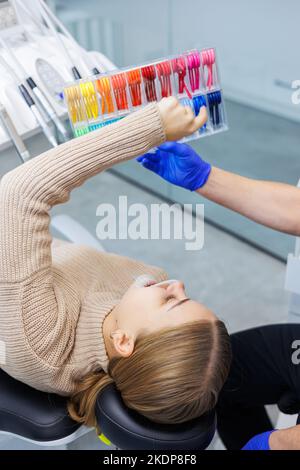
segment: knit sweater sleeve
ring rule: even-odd
[[[85,180],[114,165],[142,154],[165,140],[165,135],[159,109],[157,104],[152,104],[116,123],[61,145],[44,153],[25,164],[4,175],[0,183],[0,319],[7,331],[6,337],[10,337],[15,352],[20,349],[17,360],[20,362],[22,358],[21,342],[28,345],[33,354],[41,359],[43,363],[58,367],[64,364],[70,352],[78,318],[76,313],[80,308],[77,293],[70,303],[70,292],[64,293],[59,292],[54,280],[51,254],[50,213],[51,207],[68,200],[71,190],[83,184]],[[20,341],[13,331],[16,322],[21,322],[22,337]]]

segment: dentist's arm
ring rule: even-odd
[[[208,199],[245,216],[254,221],[274,229],[296,235],[300,235],[300,189],[289,185],[265,181],[253,180],[213,167],[202,159],[189,145],[172,142],[168,142],[159,147],[155,154],[146,154],[138,158],[139,162],[146,168],[156,173],[171,183],[198,193]]]
[[[269,441],[269,445],[271,450],[300,450],[300,425],[289,428],[280,430],[273,432],[270,436]]]
[[[264,181],[254,180],[230,173],[220,169],[213,167],[206,184],[197,190],[198,193],[208,199],[245,216],[254,221],[274,229],[280,231],[299,236],[300,234],[300,189],[286,184]]]
[[[244,446],[242,450],[254,451],[259,450],[300,450],[300,425],[289,428],[269,431],[255,436]]]

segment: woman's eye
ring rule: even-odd
[[[172,300],[174,300],[174,296],[169,296],[166,298],[166,302],[168,302]]]

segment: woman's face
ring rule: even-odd
[[[211,321],[216,320],[216,316],[207,308],[203,305],[189,298],[185,291],[185,287],[182,281],[165,281],[162,283],[157,283],[148,279],[144,279],[144,281],[135,283],[129,288],[114,311],[115,329],[125,331],[130,334],[135,338],[142,333],[151,333],[164,328],[168,328],[177,327],[184,323],[200,320]]]

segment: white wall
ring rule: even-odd
[[[218,54],[222,81],[225,93],[232,99],[280,114],[300,121],[300,106],[293,105],[291,101],[291,82],[300,78],[298,45],[299,35],[300,1],[294,0],[217,0],[210,1],[200,0],[86,0],[83,8],[81,0],[58,0],[59,3],[69,10],[78,10],[82,14],[95,18],[100,17],[111,22],[115,48],[110,48],[110,53],[115,55],[114,59],[122,65],[128,65],[141,62],[153,58],[194,47],[216,46]],[[276,85],[276,81],[282,82],[283,86]]]
[[[300,2],[296,0],[222,0],[216,0],[209,2],[189,0],[184,1],[174,0],[175,9],[173,26],[173,46],[175,50],[180,49],[181,39],[176,33],[188,8],[197,5],[198,14],[193,15],[188,19],[189,27],[185,26],[184,43],[185,47],[191,47],[195,42],[199,45],[213,45],[217,47],[221,68],[221,76],[226,93],[233,98],[259,106],[300,119],[300,106],[296,106],[291,103],[291,90],[290,85],[293,80],[300,78],[298,45],[299,37]],[[280,80],[287,83],[287,89],[276,86],[275,80]],[[200,13],[203,5],[203,14]]]

